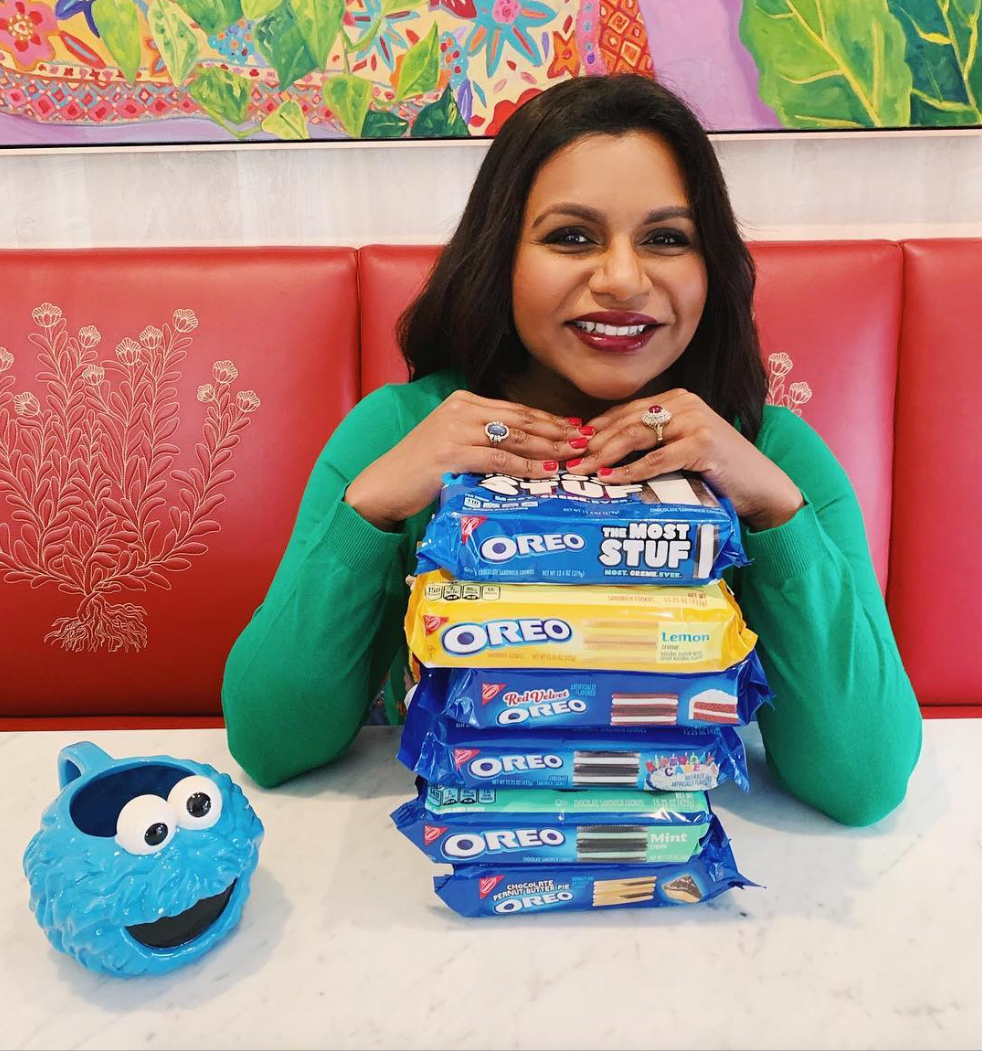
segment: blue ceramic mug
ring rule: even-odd
[[[240,918],[263,835],[263,826],[238,786],[207,764],[164,756],[135,757],[115,760],[92,742],[80,742],[62,749],[57,760],[61,792],[42,815],[40,830],[33,836],[24,854],[24,869],[31,886],[30,905],[51,943],[89,968],[123,976],[164,973],[200,957],[232,930]]]

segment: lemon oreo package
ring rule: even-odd
[[[405,625],[409,649],[423,666],[434,667],[553,668],[686,673],[725,670],[745,658],[753,650],[757,637],[746,626],[734,598],[723,580],[699,586],[625,585],[489,584],[458,581],[441,569],[417,575],[412,585]]]
[[[459,580],[505,583],[625,584],[636,583],[696,584],[718,579],[726,568],[748,564],[741,545],[738,519],[730,502],[719,496],[695,473],[673,473],[630,484],[608,484],[596,477],[564,472],[551,479],[531,480],[502,475],[446,475],[438,510],[429,524],[418,552],[418,572],[442,568]]]

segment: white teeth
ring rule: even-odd
[[[596,334],[611,336],[618,336],[622,337],[639,335],[645,330],[645,325],[625,326],[620,327],[584,321],[573,321],[576,326],[589,333],[597,332]]]

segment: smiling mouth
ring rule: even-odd
[[[654,324],[640,324],[628,326],[610,326],[588,322],[573,321],[566,323],[571,331],[585,344],[593,350],[626,352],[639,350],[644,347],[655,332],[664,327],[662,323]]]
[[[210,928],[223,912],[238,881],[234,880],[225,890],[213,896],[201,899],[188,909],[175,916],[165,916],[153,922],[126,927],[128,933],[138,942],[150,948],[159,949],[172,949],[194,940]]]

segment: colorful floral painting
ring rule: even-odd
[[[849,130],[982,125],[982,50],[978,46],[981,0],[0,0],[0,146],[294,140],[492,137],[512,111],[554,82],[570,77],[632,71],[658,78],[686,97],[712,131]]]

